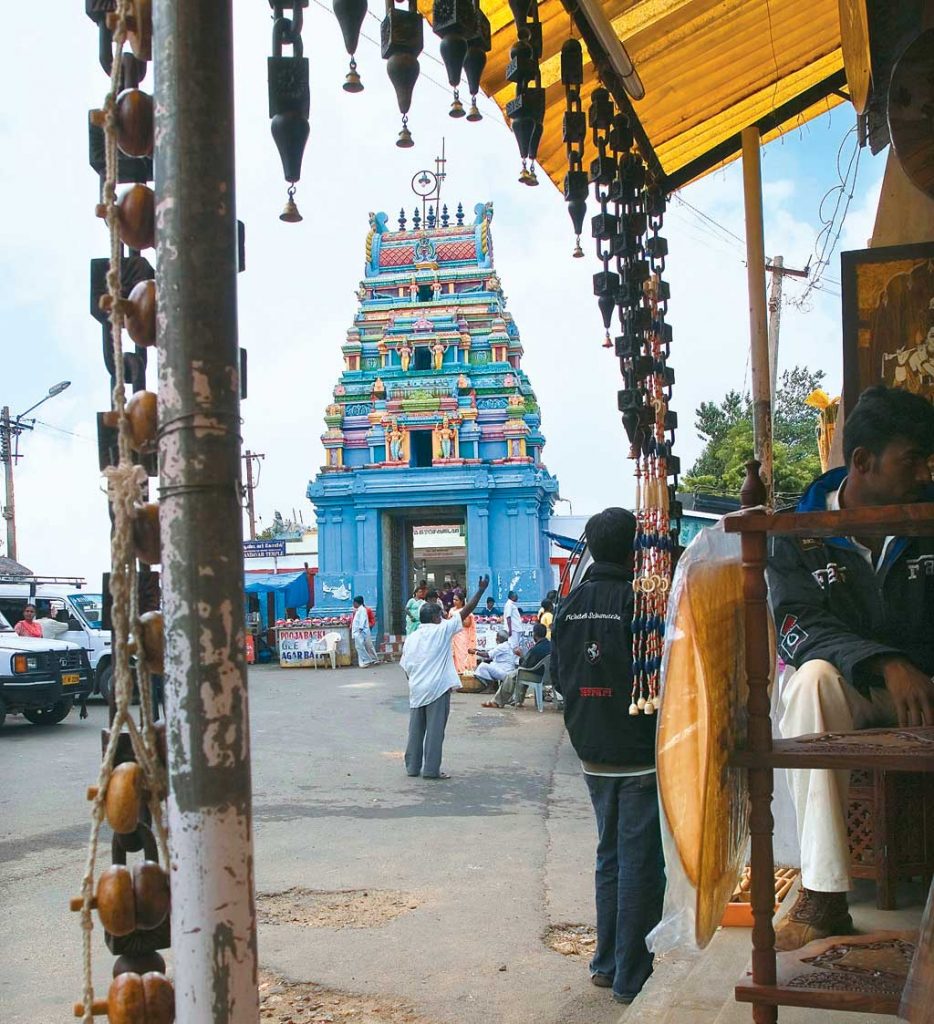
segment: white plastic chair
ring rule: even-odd
[[[336,632],[330,632],[312,643],[313,665],[316,670],[319,658],[329,658],[331,668],[336,670],[337,664],[337,649],[340,639],[340,634]]]
[[[544,686],[550,683],[550,654],[534,666],[516,669],[516,684],[526,687],[521,700],[516,703],[521,706],[524,701],[528,688],[533,691],[536,709],[540,712],[544,712]],[[535,670],[544,667],[541,675]]]

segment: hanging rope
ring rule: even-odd
[[[141,773],[161,863],[168,865],[168,845],[161,804],[166,792],[166,775],[158,756],[152,712],[151,671],[148,654],[141,642],[131,643],[131,628],[138,620],[137,572],[133,538],[133,522],[144,499],[147,476],[141,467],[133,463],[126,406],[123,342],[124,308],[121,280],[122,244],[119,233],[116,187],[118,176],[118,151],[116,139],[116,101],[122,77],[122,54],[127,35],[127,18],[131,8],[131,0],[117,0],[112,29],[113,54],[109,89],[104,106],[105,171],[100,200],[110,235],[110,266],[106,280],[113,352],[114,380],[111,406],[117,418],[119,463],[104,472],[113,513],[111,567],[113,687],[115,710],[91,808],[91,829],[81,889],[81,925],[83,932],[83,1022],[91,1024],[94,997],[91,934],[93,923],[91,912],[100,829],[104,816],[104,803],[121,733],[126,730]],[[140,698],[140,723],[135,723],[130,710],[135,682]],[[135,678],[129,659],[136,654]]]

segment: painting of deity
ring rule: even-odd
[[[863,389],[876,384],[905,388],[934,402],[934,242],[842,252],[841,257],[843,320],[844,391],[845,412],[850,413]]]

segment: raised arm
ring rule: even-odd
[[[463,608],[458,610],[462,620],[466,620],[476,607],[489,584],[489,576],[482,576],[479,580],[477,590],[467,602]]]

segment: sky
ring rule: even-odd
[[[443,197],[450,207],[493,201],[494,260],[525,348],[523,363],[542,408],[546,465],[560,479],[561,511],[584,514],[634,499],[632,467],[615,403],[620,374],[611,350],[602,349],[603,329],[590,281],[599,264],[585,238],[586,259],[572,259],[573,237],[563,197],[545,178],[537,190],[518,185],[519,160],[515,140],[492,101],[481,98],[482,122],[449,119],[450,92],[429,29],[410,119],[416,148],[398,150],[399,114],[378,48],[379,20],[369,15],[356,57],[366,90],[351,96],[340,89],[347,63],[336,18],[317,0],[306,11],[304,40],[311,67],[311,132],[296,198],[305,220],[298,225],[279,222],[286,187],[268,122],[266,64],[272,34],[266,0],[236,0],[237,215],[246,224],[246,270],[238,279],[240,344],[249,352],[249,397],[242,407],[244,448],[265,453],[256,499],[260,528],[271,523],[275,511],[312,516],[305,488],[322,463],[323,412],[342,367],[340,347],[356,310],[355,291],[362,276],[368,213],[415,208],[410,179],[433,161],[445,139],[448,175]],[[52,18],[36,19],[29,5],[11,5],[0,82],[9,101],[0,109],[0,338],[0,404],[20,414],[62,379],[72,386],[39,408],[35,430],[23,436],[15,480],[19,558],[36,573],[100,578],[109,561],[109,521],[97,463],[95,414],[109,406],[109,381],[101,356],[100,329],[88,312],[88,262],[108,253],[106,229],[94,216],[98,182],[87,162],[87,110],[101,103],[108,83],[97,62],[97,33],[79,4],[67,4]],[[675,447],[687,469],[702,448],[692,426],[697,405],[748,385],[748,324],[741,171],[736,163],[689,186],[672,200],[665,224],[674,336],[671,359],[677,375],[673,404],[681,419]],[[823,213],[834,206],[840,148],[844,171],[854,150],[853,109],[845,104],[762,148],[766,254],[784,256],[786,266],[803,267],[813,255]],[[842,375],[838,251],[865,247],[870,236],[885,162],[862,151],[856,186],[836,249],[820,287],[799,307],[804,285],[786,278],[779,356],[779,370],[799,364],[826,370],[828,391],[838,394]],[[156,388],[156,367],[151,363],[148,380]]]

